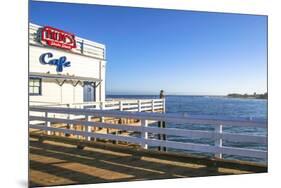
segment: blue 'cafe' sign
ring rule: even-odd
[[[63,71],[63,67],[70,67],[70,64],[72,64],[68,61],[66,61],[66,57],[64,56],[61,57],[57,59],[53,58],[52,59],[53,55],[53,54],[49,52],[50,53],[45,53],[41,55],[39,59],[40,61],[40,63],[45,64],[54,65],[56,66],[56,70],[57,72],[61,72]]]

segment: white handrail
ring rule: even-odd
[[[151,113],[139,112],[130,112],[120,111],[102,110],[84,109],[68,108],[48,107],[32,106],[30,109],[30,114],[29,121],[32,122],[37,121],[37,124],[30,124],[30,128],[38,129],[48,131],[55,131],[84,136],[89,140],[92,138],[98,138],[130,142],[142,145],[145,148],[149,148],[149,146],[159,146],[177,149],[191,150],[201,152],[213,153],[218,157],[222,158],[222,154],[234,155],[252,157],[267,159],[267,152],[262,150],[232,147],[227,147],[222,145],[222,140],[268,144],[267,143],[267,136],[262,136],[246,135],[230,133],[226,133],[222,131],[222,126],[231,126],[260,127],[267,128],[267,121],[259,119],[235,118],[227,118],[204,116],[189,116],[170,114]],[[52,127],[51,123],[62,123],[74,125],[76,124],[85,126],[86,127],[93,127],[110,128],[127,131],[140,132],[142,136],[141,138],[120,135],[102,134],[91,132],[89,128],[85,128],[85,131],[79,131]],[[175,122],[212,125],[216,127],[215,131],[186,130],[173,128],[164,128],[148,127],[148,120],[157,121]],[[164,140],[148,139],[148,133],[182,136],[190,138],[206,138],[213,139],[215,143],[214,145],[209,145],[189,143],[184,143]],[[136,119],[141,120],[141,126],[135,126],[123,124],[113,124],[102,122],[92,122],[89,117],[110,117]],[[83,117],[83,119],[78,119],[62,117],[55,117],[47,114],[62,114]]]
[[[149,113],[141,112],[133,112],[135,113],[130,112],[122,111],[124,112],[119,111],[103,110],[87,109],[69,108],[57,107],[31,106],[29,111],[45,112],[47,111],[51,113],[66,114],[81,115],[81,114],[85,115],[89,115],[97,117],[111,117],[122,118],[141,119],[161,121],[179,123],[202,124],[232,126],[257,127],[266,128],[267,122],[268,121],[256,118],[249,119],[247,118],[228,118],[216,116],[204,116],[194,115],[176,114]]]
[[[66,103],[62,104],[56,103],[35,102],[31,101],[30,104],[39,104],[38,106],[59,107],[64,107],[68,106],[72,108],[84,108],[95,109],[110,110],[131,111],[140,111],[138,112],[150,111],[154,112],[155,110],[159,110],[163,113],[165,111],[164,106],[165,108],[164,103],[165,99],[142,99],[138,100],[134,99],[118,99],[114,100],[109,100],[98,102],[92,102],[74,103],[70,104]],[[36,105],[31,105],[34,106]]]

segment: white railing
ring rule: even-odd
[[[267,144],[267,136],[260,136],[237,134],[223,132],[223,127],[231,126],[244,127],[267,128],[267,123],[265,120],[233,118],[231,119],[227,119],[219,117],[203,116],[190,116],[175,114],[149,113],[139,112],[133,112],[105,110],[85,109],[54,107],[30,107],[30,114],[29,118],[30,124],[30,128],[44,130],[50,135],[50,131],[62,132],[68,134],[83,136],[89,140],[92,138],[97,139],[106,139],[118,141],[123,141],[138,144],[145,148],[152,146],[164,147],[177,149],[190,150],[198,152],[212,153],[217,157],[222,158],[222,154],[251,157],[264,159],[264,161],[267,161],[267,151],[252,149],[233,147],[227,147],[222,144],[224,140],[238,142],[245,142]],[[151,120],[155,122],[170,122],[180,124],[200,124],[211,125],[215,127],[214,131],[189,130],[172,128],[167,128],[149,127],[149,121]],[[213,139],[215,144],[211,145],[205,144],[188,143],[154,139],[148,138],[148,133],[182,136],[193,139],[194,138],[206,138]],[[102,122],[95,122],[91,121],[91,117],[104,117],[127,118],[140,120],[140,126],[120,124],[114,124]],[[127,131],[137,132],[141,133],[141,137],[133,136],[118,135],[97,133],[92,131],[91,127],[109,128]],[[80,131],[64,128],[57,128],[52,126],[53,123],[62,123],[70,125],[82,125],[85,127],[84,131]],[[66,118],[61,118],[53,117],[53,114],[64,114]],[[84,119],[70,119],[69,116],[84,116]],[[38,123],[33,124],[34,120]],[[32,115],[33,111],[36,115]]]
[[[165,112],[165,99],[111,99],[113,100],[108,100],[100,102],[92,102],[74,103],[70,104],[66,103],[65,104],[53,103],[48,103],[32,101],[31,100],[30,105],[56,107],[67,107],[71,108],[90,109],[111,110],[127,111],[136,112],[142,112],[149,111],[154,112],[158,111]]]

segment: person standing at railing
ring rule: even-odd
[[[160,92],[160,99],[164,99],[165,98],[164,91],[162,89]]]

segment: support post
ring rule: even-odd
[[[48,112],[45,112],[45,119],[46,117],[45,126],[47,127],[51,127],[51,122],[49,121],[47,121],[48,116]],[[47,135],[51,135],[51,131],[49,130],[47,130]]]
[[[98,131],[98,127],[94,126],[93,125],[91,131],[95,133],[96,131],[97,129]],[[93,141],[97,141],[97,138],[95,137],[92,138]],[[94,117],[92,116],[91,116],[92,118]],[[91,121],[91,120],[90,119],[90,121]]]
[[[221,125],[219,125],[215,127],[215,132],[219,134],[218,135],[215,140],[215,146],[219,147],[220,149],[222,146],[222,140],[221,136],[223,132],[223,128],[222,128],[223,126]],[[222,158],[222,153],[218,152],[220,153],[216,153],[215,156],[215,157],[220,158]]]
[[[166,126],[165,125],[165,121],[159,121],[158,124],[158,128],[165,128]],[[158,139],[161,140],[165,141],[166,139],[166,135],[164,134],[158,134]],[[159,146],[158,149],[160,151],[167,151],[166,147],[163,147]]]
[[[118,144],[118,140],[114,140],[113,142],[114,144]],[[116,130],[115,135],[118,136],[118,130]]]
[[[81,47],[80,51],[81,49],[81,54],[84,54],[84,40],[82,40],[81,44],[80,42]]]
[[[162,128],[162,121],[158,121],[158,128]],[[158,140],[162,140],[162,134],[159,133],[158,136]],[[158,151],[161,151],[161,146],[158,146]]]
[[[105,103],[104,102],[100,102],[100,109],[103,110],[105,109]]]
[[[72,129],[73,128],[73,124],[67,124],[66,128],[68,129]],[[67,114],[67,119],[70,120],[70,114]],[[68,137],[72,134],[70,134],[66,133],[65,136]],[[65,105],[68,107],[66,108],[70,108],[70,104]]]
[[[148,138],[148,132],[144,131],[144,128],[141,133],[141,137],[145,140],[149,139]],[[147,120],[142,119],[141,122],[141,126],[143,127],[147,127],[148,125],[148,124]],[[143,140],[142,144],[141,144],[144,149],[148,149],[148,145],[144,143],[144,142]]]
[[[123,101],[120,100],[119,103],[119,107],[120,111],[123,111]]]
[[[154,106],[154,100],[152,99],[151,103],[152,107],[151,110],[152,108],[152,112],[154,112],[155,111]]]
[[[165,111],[166,107],[165,109],[165,98],[163,98],[163,104],[162,102],[163,108],[162,112],[165,113],[166,109]]]
[[[141,112],[141,100],[138,100],[138,112]]]
[[[119,103],[119,110],[122,111],[123,111],[123,101],[120,100]],[[124,122],[124,120],[123,122],[121,117],[119,120],[119,124],[123,124]]]
[[[85,126],[87,131],[87,132],[91,133],[91,128],[93,127],[89,126]],[[86,118],[88,122],[91,122],[91,116],[87,116],[87,118]],[[85,139],[87,139],[87,141],[91,141],[91,137],[89,136]]]
[[[166,128],[166,124],[164,120],[162,123],[162,128]],[[165,142],[166,140],[166,134],[163,134],[162,137]],[[168,150],[166,149],[168,148],[164,147],[161,149],[166,152]]]
[[[100,109],[103,110],[105,109],[105,103],[104,102],[100,102]],[[104,117],[101,117],[100,119],[100,123],[101,121],[102,123],[105,121]],[[107,127],[106,131],[107,129],[107,135],[109,131],[109,130]]]

